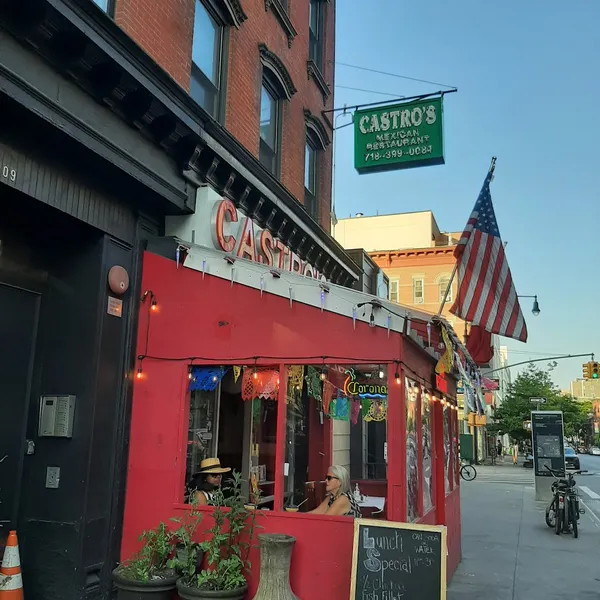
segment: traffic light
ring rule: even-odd
[[[600,379],[600,363],[596,362],[589,362],[582,365],[583,373],[583,379]]]

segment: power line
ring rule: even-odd
[[[435,82],[431,81],[397,74],[378,70],[342,62],[338,61],[335,61],[335,65],[345,66],[346,67],[355,69],[374,73],[397,78],[402,79],[423,83],[431,85],[440,86],[450,88],[454,88],[455,86]]]
[[[336,84],[336,88],[344,89],[375,94],[379,95],[388,96],[395,98],[402,98],[404,97],[397,94],[393,94],[371,90],[360,88],[350,87]]]

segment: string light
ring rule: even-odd
[[[138,368],[137,373],[136,375],[137,379],[142,379],[143,374],[141,364]]]
[[[157,309],[157,303],[155,298],[153,298],[151,304],[151,309],[152,311],[156,311]]]
[[[397,385],[398,383],[398,386],[401,382],[400,375],[397,370],[394,375],[395,379]]]
[[[379,378],[382,379],[385,377],[385,374],[383,370],[380,365],[379,370]]]

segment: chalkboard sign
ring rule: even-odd
[[[445,527],[362,519],[356,519],[354,525],[354,541],[350,600],[446,600],[446,562],[447,556]]]

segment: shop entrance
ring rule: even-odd
[[[23,462],[26,451],[25,435],[31,385],[31,379],[40,300],[40,295],[31,291],[8,285],[0,282],[0,472],[0,545],[5,538],[8,530],[16,526]]]

